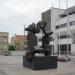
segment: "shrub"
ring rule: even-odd
[[[8,50],[11,51],[15,51],[15,47],[13,45],[9,45]]]

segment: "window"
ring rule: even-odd
[[[64,35],[60,36],[60,39],[64,39],[67,38],[67,35]],[[70,38],[69,34],[68,37],[69,38]],[[58,38],[59,40],[59,35]]]
[[[67,27],[67,23],[63,24],[61,24],[60,27],[61,28]],[[59,26],[56,26],[56,29],[59,29]]]
[[[42,39],[39,39],[39,41],[42,41]]]
[[[67,54],[67,44],[64,44],[60,45],[60,53],[63,54]],[[71,44],[68,44],[68,54],[71,54]],[[58,46],[58,55],[59,53],[59,44]]]
[[[66,24],[65,22],[64,27],[67,27],[67,23]]]
[[[4,38],[8,38],[8,36],[4,36]]]
[[[75,25],[75,21],[71,21],[73,22],[70,22],[70,26]]]
[[[56,29],[59,29],[59,26],[56,26]]]

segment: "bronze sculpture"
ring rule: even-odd
[[[48,40],[50,40],[49,36],[53,34],[53,32],[46,32],[45,27],[46,29],[46,23],[44,22],[39,22],[39,24],[38,22],[36,26],[34,23],[30,25],[29,26],[29,27],[25,29],[28,33],[27,37],[28,43],[28,47],[26,52],[24,56],[23,57],[23,66],[31,69],[36,70],[50,69],[55,68],[53,69],[57,68],[57,56],[51,56],[51,52],[49,43],[50,41]],[[40,33],[41,30],[43,32],[42,41],[42,46],[38,48],[37,45],[37,38],[35,34],[38,33]],[[40,54],[44,54],[44,56],[37,56],[35,55],[36,53]]]
[[[42,48],[47,49],[49,48],[49,41],[50,43],[49,38],[50,40],[49,36],[53,34],[53,32],[46,32],[45,28],[46,28],[47,23],[43,22],[45,21],[41,22],[41,21],[38,23],[37,24],[42,31],[44,35],[42,38]]]
[[[39,22],[39,24],[38,22],[36,26],[34,23],[30,25],[29,26],[29,27],[25,29],[28,33],[27,37],[28,43],[28,50],[27,48],[28,51],[26,53],[26,57],[28,61],[32,61],[32,59],[35,53],[44,53],[44,55],[50,55],[51,52],[50,51],[49,38],[49,36],[53,34],[53,32],[48,32],[48,34],[45,30],[46,24],[45,22]],[[37,38],[35,34],[40,32],[41,29],[44,35],[42,38],[42,45],[40,49],[37,50],[36,51],[35,46],[37,46]]]

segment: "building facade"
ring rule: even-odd
[[[52,45],[54,52],[55,53],[59,53],[60,51],[60,54],[67,53],[68,51],[68,54],[73,53],[75,53],[75,49],[74,51],[75,47],[75,6],[72,7],[65,10],[63,9],[53,8],[53,7],[49,10],[47,11],[42,13],[42,21],[44,21],[48,24],[46,28],[46,30],[51,31],[53,31],[52,40],[50,41],[50,45]]]
[[[50,31],[51,29],[51,10],[48,10],[42,13],[42,21],[45,21],[47,23],[46,30],[46,31]]]
[[[15,36],[11,38],[11,45],[13,45],[14,46],[16,50],[20,51],[21,50],[25,50],[26,47],[27,49],[27,36],[21,35],[15,35]]]
[[[8,49],[8,41],[9,37],[7,36],[9,36],[8,32],[0,32],[0,52],[3,51],[7,51]]]

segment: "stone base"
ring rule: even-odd
[[[26,57],[24,55],[23,57],[23,66],[34,70],[38,70],[49,69],[56,69],[57,67],[57,56],[43,56],[45,57],[38,56],[34,56],[31,62],[27,61]]]

